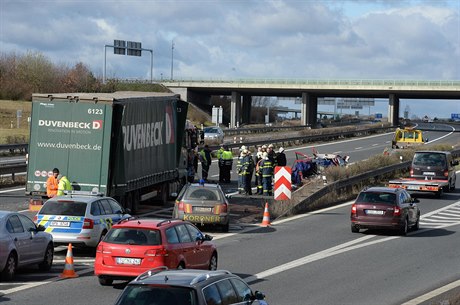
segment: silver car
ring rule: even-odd
[[[32,264],[38,264],[40,270],[45,271],[49,271],[52,265],[54,254],[54,250],[53,239],[51,234],[43,232],[45,228],[36,226],[31,219],[26,216],[16,212],[6,211],[0,211],[0,278],[3,280],[9,280],[13,279],[17,269]]]
[[[38,224],[46,227],[45,232],[52,234],[56,245],[72,243],[75,246],[79,246],[96,247],[100,241],[112,226],[112,224],[117,222],[123,219],[131,217],[121,205],[111,197],[107,197],[90,194],[80,194],[53,197],[46,201],[33,220]]]
[[[204,130],[204,139],[205,143],[214,144],[219,144],[223,143],[224,139],[224,133],[222,129],[220,127],[216,126],[212,126],[210,127],[205,127]]]
[[[196,224],[201,225],[207,224],[210,225],[220,226],[223,232],[229,232],[230,212],[229,203],[227,198],[220,185],[208,183],[202,184],[195,183],[185,185],[177,197],[173,212],[173,218],[176,218],[189,221]]]

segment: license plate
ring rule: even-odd
[[[419,188],[419,187],[414,185],[410,185],[406,188],[409,190],[418,190]]]
[[[208,213],[212,212],[212,208],[210,207],[194,207],[193,210],[197,212],[201,212]]]
[[[423,175],[430,176],[435,176],[435,172],[423,172]]]
[[[380,210],[366,210],[366,214],[369,215],[383,215],[384,213],[384,211]]]
[[[68,227],[70,226],[70,222],[68,221],[51,221],[50,224],[50,226],[59,227]]]
[[[117,257],[116,259],[116,263],[118,264],[135,265],[140,265],[141,263],[141,259],[139,258],[133,258]]]

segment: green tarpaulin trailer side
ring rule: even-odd
[[[111,94],[89,93],[54,94],[34,94],[33,96],[26,192],[30,194],[46,194],[46,181],[53,168],[58,168],[62,174],[66,175],[72,183],[74,190],[99,192],[115,197],[121,201],[139,201],[142,194],[150,192],[168,192],[168,185],[185,180],[186,171],[184,139],[187,103],[181,100],[178,95],[163,93],[139,92],[116,92]]]

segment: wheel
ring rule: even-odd
[[[100,285],[104,286],[108,286],[112,285],[113,281],[114,280],[102,277],[98,277],[98,278]]]
[[[223,232],[229,232],[229,223],[222,225],[222,227],[221,227]]]
[[[419,227],[420,214],[419,216],[418,214],[416,222],[413,226],[413,230],[415,231],[419,230],[420,225]]]
[[[218,259],[217,258],[217,254],[215,253],[214,252],[210,259],[209,266],[209,270],[217,270],[217,263]]]
[[[435,197],[437,198],[441,198],[443,194],[443,189],[441,188],[435,193]]]
[[[351,226],[351,232],[354,233],[359,233],[360,230],[359,227],[358,227],[353,224]]]
[[[408,229],[408,221],[406,217],[404,220],[403,226],[400,229],[400,234],[403,236],[407,235]]]
[[[17,265],[17,259],[15,253],[12,252],[8,257],[5,267],[0,274],[0,278],[7,281],[12,280],[15,274]]]
[[[46,249],[44,259],[39,265],[39,270],[42,271],[48,271],[51,269],[53,261],[54,255],[54,248],[52,244],[49,244]]]
[[[103,241],[103,238],[104,240],[106,233],[107,235],[107,231],[104,230],[101,234],[101,236],[100,236],[98,244],[102,241]]]
[[[453,184],[449,184],[449,191],[454,191],[455,190],[456,180],[457,179],[454,179]]]

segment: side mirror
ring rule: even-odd
[[[459,161],[457,160],[453,160],[452,163],[453,166],[459,165]]]
[[[125,208],[123,212],[121,213],[126,214],[131,214],[131,209],[129,208]]]
[[[39,231],[44,231],[47,229],[42,225],[38,225],[36,229],[37,233]],[[32,227],[30,230],[31,231],[33,231]]]
[[[206,234],[205,233],[203,240],[206,241],[211,241],[213,238],[213,236]]]
[[[412,203],[418,203],[421,201],[417,198],[412,198]]]
[[[255,299],[259,300],[263,300],[265,299],[265,295],[261,292],[259,291],[255,291],[255,294],[254,292]]]

